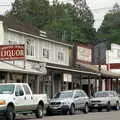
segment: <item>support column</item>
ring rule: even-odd
[[[80,89],[82,89],[82,78],[80,74],[80,82],[79,80],[80,84],[79,82],[80,86]]]
[[[9,83],[10,81],[10,73],[8,72],[6,77],[6,81],[4,81]]]
[[[40,88],[39,84],[40,86],[39,76],[36,76],[37,80],[36,82],[37,82],[36,87],[36,91],[39,95]]]
[[[113,90],[112,79],[111,77],[111,90]]]
[[[98,91],[97,90],[97,79],[95,77],[95,91],[94,92]]]
[[[102,88],[102,80],[100,75],[99,77],[99,89],[101,92]]]
[[[118,93],[119,86],[118,88],[119,84],[118,77],[116,80],[116,90]]]
[[[88,77],[88,96],[91,97],[91,86],[90,77]]]

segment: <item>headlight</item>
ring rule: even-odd
[[[0,105],[5,105],[6,103],[6,101],[4,100],[0,100]]]

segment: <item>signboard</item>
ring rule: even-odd
[[[93,62],[92,61],[92,49],[91,48],[84,45],[77,45],[77,52],[76,57],[77,61],[89,63]]]
[[[25,59],[25,46],[23,45],[0,45],[0,60],[21,60]]]
[[[72,75],[70,74],[63,74],[63,78],[64,82],[72,82]]]

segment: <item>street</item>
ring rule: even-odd
[[[62,115],[50,116],[46,116],[42,119],[40,120],[120,120],[120,111],[113,111],[109,112],[103,111],[105,112],[93,112],[86,114],[81,113],[77,113],[74,115]],[[15,120],[39,120],[34,117],[36,116],[29,116],[31,117],[25,116],[23,117],[25,118],[21,117],[20,117]]]

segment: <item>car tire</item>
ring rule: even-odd
[[[102,108],[98,108],[98,112],[101,112],[102,110]]]
[[[63,115],[67,115],[68,111],[69,110],[63,110],[62,113]]]
[[[5,113],[6,117],[5,115],[6,120],[15,120],[15,115],[16,117],[15,112],[15,111],[13,107],[14,106],[9,105],[8,107],[7,105],[6,114]]]
[[[89,112],[93,112],[93,109],[91,108],[89,108]]]
[[[47,108],[46,116],[47,115],[48,116],[52,116],[54,114]]]
[[[119,110],[120,106],[119,107],[119,102],[116,102],[115,110]]]
[[[107,109],[108,113],[111,109],[111,105],[110,102],[108,102]]]
[[[70,115],[76,114],[75,113],[75,106],[76,105],[72,104],[69,111]]]
[[[43,108],[44,108],[42,104],[39,104],[37,107],[37,108],[35,112],[36,118],[43,118],[44,112],[43,113]]]
[[[85,104],[85,106],[83,110],[83,111],[86,115],[89,111],[89,109],[88,104]]]

